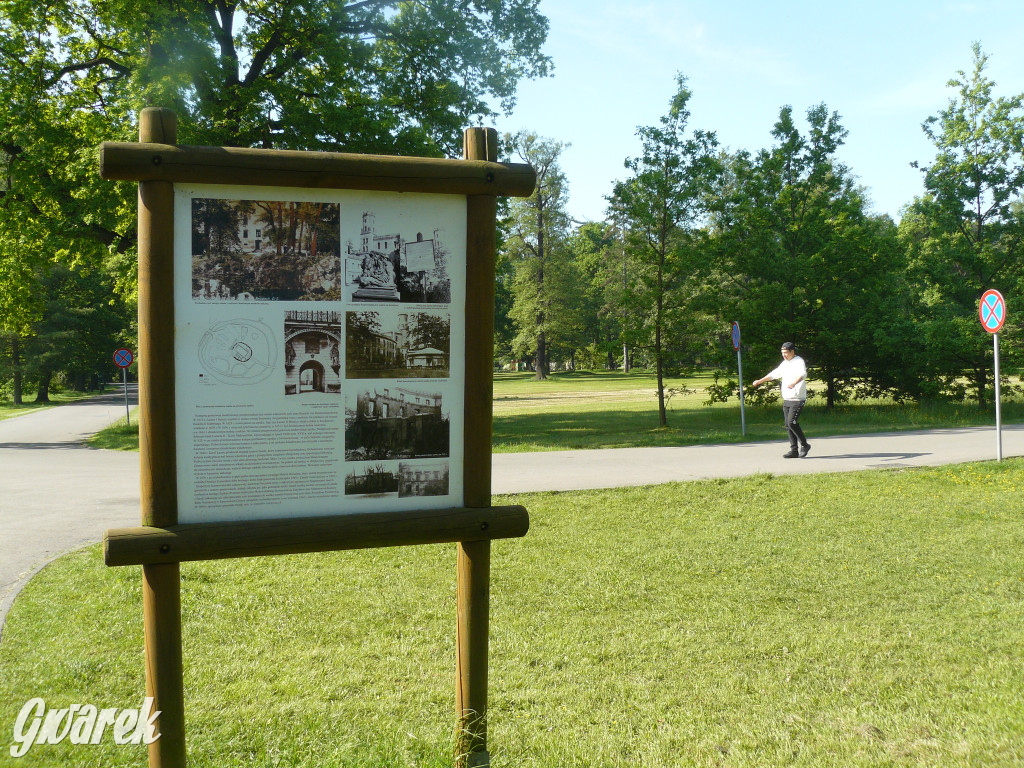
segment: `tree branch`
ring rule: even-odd
[[[66,66],[56,71],[53,76],[44,81],[44,86],[47,87],[54,85],[67,75],[79,71],[86,70],[101,66],[107,66],[116,72],[121,76],[127,76],[132,74],[132,70],[108,57],[104,56],[99,56],[85,62]]]

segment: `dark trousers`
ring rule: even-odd
[[[807,446],[807,441],[801,428],[797,421],[804,406],[804,401],[796,400],[785,400],[783,405],[785,426],[787,430],[790,444],[792,450],[796,452],[798,444],[802,446]]]

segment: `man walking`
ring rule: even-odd
[[[788,341],[782,344],[781,349],[783,360],[781,364],[766,376],[751,383],[755,387],[770,380],[781,380],[785,424],[790,442],[790,451],[783,458],[804,458],[811,449],[798,422],[799,416],[807,398],[806,383],[807,370],[804,360],[796,354],[794,344]]]

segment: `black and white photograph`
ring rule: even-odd
[[[448,378],[450,367],[450,317],[448,312],[379,310],[346,312],[346,378],[355,379]]]
[[[429,462],[399,463],[399,497],[434,496],[444,496],[449,494],[449,463],[445,461]]]
[[[345,429],[345,461],[359,461],[408,458],[449,457],[450,435],[450,418],[441,393],[392,382],[376,382],[371,385],[350,386],[346,394]]]
[[[192,294],[195,301],[258,301],[262,300],[325,301],[341,299],[340,209],[339,203],[254,200],[232,200],[196,197],[191,200],[192,266]]]
[[[394,495],[399,492],[399,478],[393,463],[371,463],[351,466],[345,480],[345,495],[379,496]]]
[[[443,229],[435,227],[428,231],[400,232],[397,226],[372,210],[363,211],[358,237],[353,233],[346,239],[345,254],[345,299],[354,302],[384,302],[446,304],[451,303],[451,281],[448,273],[450,252],[444,240]]]
[[[284,327],[284,386],[286,395],[314,395],[318,393],[337,395],[341,393],[341,338],[340,312],[321,310],[296,310],[285,312]]]

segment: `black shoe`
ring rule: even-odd
[[[811,447],[809,443],[805,443],[801,448],[799,452],[799,457],[802,458],[806,457]]]
[[[783,454],[783,458],[789,459],[792,458],[797,458],[801,455],[795,450],[792,450],[787,453]]]

